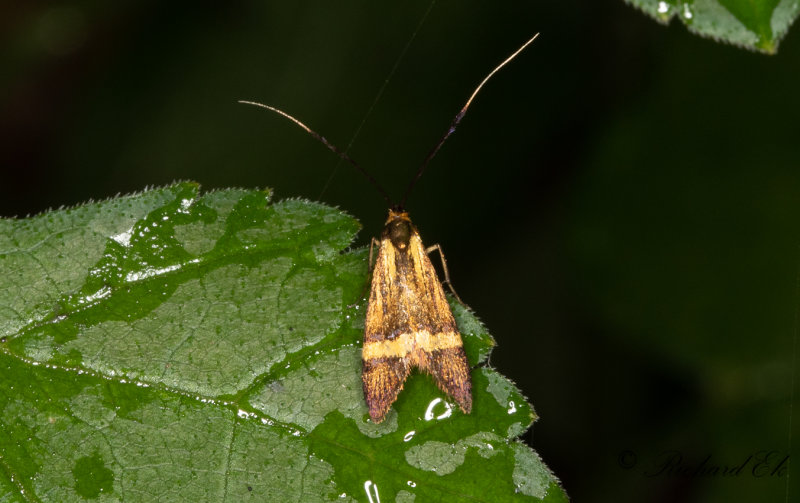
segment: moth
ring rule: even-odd
[[[453,398],[465,413],[470,413],[472,406],[470,371],[460,334],[437,274],[428,256],[429,252],[438,249],[445,269],[446,263],[440,247],[435,245],[428,249],[424,247],[418,232],[405,210],[389,209],[389,215],[380,239],[378,255],[374,267],[366,318],[362,360],[362,377],[364,393],[371,419],[376,422],[382,422],[402,388],[407,377],[413,367],[431,375],[441,390]]]
[[[434,251],[439,252],[446,282],[456,299],[461,302],[451,285],[444,255],[439,245],[425,247],[405,208],[406,201],[414,185],[449,136],[453,133],[477,94],[488,80],[536,39],[537,33],[489,73],[475,89],[444,135],[429,153],[416,173],[399,204],[393,204],[387,193],[372,176],[346,154],[296,118],[277,108],[251,101],[239,101],[272,111],[292,121],[362,173],[387,201],[390,210],[380,240],[373,239],[370,246],[369,263],[372,268],[372,279],[367,307],[362,355],[362,379],[364,396],[371,420],[378,423],[383,421],[413,368],[431,375],[440,389],[454,400],[466,415],[472,410],[470,370],[460,334],[440,281],[428,254]],[[378,246],[377,256],[372,266],[375,242]]]

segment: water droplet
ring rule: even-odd
[[[436,398],[428,404],[426,411],[423,418],[427,421],[434,419],[434,418],[438,420],[447,418],[452,415],[452,406],[441,398]],[[441,403],[446,409],[441,413],[435,416],[434,408]]]
[[[377,485],[370,480],[366,480],[364,484],[364,489],[367,495],[369,503],[380,503],[380,499]]]
[[[118,234],[110,236],[110,238],[118,243],[123,246],[128,247],[130,246],[130,240],[133,232],[133,228],[129,228],[128,230]]]

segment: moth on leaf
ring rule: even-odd
[[[371,419],[376,422],[383,421],[413,367],[432,375],[439,388],[453,398],[465,413],[470,413],[472,405],[470,371],[459,332],[442,287],[417,230],[405,211],[391,209],[380,240],[380,246],[374,268],[365,323],[364,343],[362,353],[362,376],[364,393]]]
[[[373,239],[370,248],[370,267],[375,241],[379,246],[374,266],[365,322],[365,329],[362,353],[362,378],[364,395],[371,420],[377,423],[384,420],[413,368],[431,375],[439,388],[456,402],[464,413],[469,414],[472,408],[470,372],[461,337],[443,289],[428,255],[432,251],[439,250],[446,281],[456,298],[461,301],[450,284],[445,258],[438,244],[425,249],[417,230],[404,208],[412,188],[448,137],[453,133],[480,89],[501,68],[514,58],[538,37],[537,33],[489,73],[480,83],[451,123],[445,134],[425,158],[399,204],[393,204],[387,193],[374,178],[346,154],[296,118],[274,107],[251,101],[239,102],[268,109],[292,121],[362,173],[387,201],[390,209],[380,240]]]

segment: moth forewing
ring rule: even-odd
[[[382,235],[374,267],[365,323],[362,378],[365,397],[371,419],[376,422],[383,421],[413,367],[431,375],[439,387],[456,401],[465,413],[470,413],[472,401],[469,369],[461,338],[441,284],[418,233],[405,211],[390,210]]]

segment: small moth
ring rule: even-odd
[[[432,375],[440,389],[452,397],[465,413],[470,413],[472,405],[470,371],[459,332],[442,287],[428,255],[430,251],[438,249],[444,265],[444,257],[438,245],[425,249],[418,232],[405,211],[398,208],[390,210],[380,241],[378,254],[374,267],[369,300],[367,308],[362,356],[362,377],[364,393],[371,420],[381,422],[388,412],[413,367]]]
[[[464,413],[469,414],[472,408],[470,370],[460,335],[441,283],[428,256],[430,252],[439,251],[446,281],[456,299],[461,302],[450,282],[444,255],[439,244],[426,248],[404,208],[411,189],[448,137],[453,133],[480,89],[501,68],[513,59],[537,38],[536,34],[489,73],[480,83],[451,123],[449,128],[423,162],[399,204],[394,204],[376,180],[346,154],[294,117],[274,107],[251,101],[239,102],[264,108],[279,114],[295,123],[357,169],[377,188],[389,205],[389,213],[380,240],[373,239],[370,247],[369,262],[372,269],[372,280],[367,308],[362,356],[362,378],[364,395],[371,420],[378,423],[383,421],[413,368],[431,375],[440,389],[454,399]],[[378,245],[377,257],[372,268],[373,250],[377,241]]]

